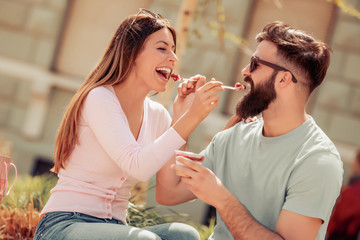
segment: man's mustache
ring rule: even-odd
[[[244,78],[244,82],[248,83],[249,85],[250,83],[251,89],[252,91],[254,87],[254,83],[251,77],[247,76]]]

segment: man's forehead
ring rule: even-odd
[[[277,53],[277,48],[275,44],[269,41],[264,40],[260,42],[257,47],[256,50],[253,55],[265,60],[265,59],[269,60],[274,59]]]

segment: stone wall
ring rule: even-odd
[[[13,153],[13,161],[17,164],[19,173],[30,172],[34,158],[41,155],[51,157],[53,148],[51,144],[54,140],[48,141],[42,136],[38,136],[37,141],[27,140],[25,125],[30,125],[28,130],[36,129],[39,124],[43,125],[46,120],[46,112],[42,111],[43,105],[47,105],[50,94],[50,88],[46,85],[41,84],[41,75],[50,69],[54,58],[59,37],[61,32],[62,24],[65,15],[67,4],[67,0],[0,0],[0,69],[0,123],[1,135],[12,142],[14,146]],[[31,115],[37,116],[31,120]],[[30,124],[35,121],[34,125]],[[40,102],[39,106],[36,104]]]
[[[40,157],[52,161],[53,150],[56,133],[66,107],[75,92],[103,53],[115,29],[124,17],[137,11],[139,7],[148,7],[150,0],[135,0],[130,3],[128,1],[108,0],[104,3],[97,0],[76,1],[60,0],[0,0],[0,135],[13,143],[13,161],[18,167],[19,173],[32,173],[35,159]],[[66,49],[67,56],[63,56]],[[69,44],[64,47],[65,42]]]
[[[9,57],[35,64],[46,68],[50,68],[52,62],[64,15],[67,3],[67,0],[0,0],[0,37],[1,41],[0,50],[0,54]]]
[[[348,164],[354,157],[356,148],[360,148],[360,19],[351,16],[339,10],[334,25],[333,33],[331,35],[330,44],[333,50],[331,62],[327,77],[319,90],[312,110],[312,114],[316,120],[318,124],[324,131],[335,143],[342,155],[342,159],[345,164],[345,169],[348,170]],[[360,0],[347,1],[352,4],[356,9],[360,9]],[[348,175],[347,171],[345,173],[345,182],[347,179]]]

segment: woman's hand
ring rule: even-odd
[[[222,87],[222,82],[216,81],[213,79],[206,83],[206,79],[204,76],[200,76],[196,83],[194,92],[191,92],[192,90],[187,89],[187,95],[183,92],[184,95],[178,95],[176,102],[174,105],[174,115],[172,127],[180,134],[183,139],[187,139],[191,133],[197,126],[218,104],[219,96],[216,94],[224,90]]]
[[[239,122],[244,120],[243,119],[238,116],[239,115],[234,114],[228,121],[225,126],[222,130],[225,130],[233,126]],[[249,123],[253,122],[257,120],[257,119],[256,115],[255,117],[250,117],[246,119],[244,121],[245,123]]]
[[[194,91],[195,93],[195,87],[200,77],[205,77],[200,75],[196,75],[196,76],[190,78],[190,80],[185,81],[181,83],[178,87],[178,93],[175,99],[173,106],[174,113],[173,120],[176,120],[184,114],[190,107],[192,103],[195,96]]]
[[[185,97],[191,93],[193,93],[197,84],[199,79],[203,77],[203,78],[207,79],[203,76],[198,74],[185,80],[184,82],[179,85],[178,90],[178,95],[181,97]]]
[[[228,121],[225,126],[222,130],[225,130],[233,126],[239,122],[242,121],[242,118],[240,117],[236,114],[234,114]]]
[[[206,83],[206,77],[200,76],[198,81],[196,82],[194,95],[192,96],[193,98],[188,110],[186,113],[190,115],[195,121],[196,117],[200,123],[218,104],[219,96],[216,94],[224,90],[222,87],[222,82],[216,81],[213,79]]]

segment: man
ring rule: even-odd
[[[324,239],[331,211],[341,188],[343,171],[340,156],[334,145],[305,111],[305,105],[310,94],[324,79],[329,63],[329,47],[301,31],[279,22],[274,22],[267,25],[257,36],[258,46],[249,64],[242,71],[245,81],[251,85],[251,90],[237,106],[237,115],[243,119],[262,113],[262,117],[258,120],[247,124],[240,122],[234,126],[217,134],[203,153],[205,159],[202,166],[182,157],[176,159],[186,166],[175,165],[170,162],[161,169],[157,176],[157,201],[162,204],[173,205],[197,198],[215,207],[217,211],[217,224],[210,239],[222,240],[233,239]],[[178,177],[167,168],[171,167],[189,177]]]
[[[351,164],[351,176],[348,185],[344,187],[336,204],[327,229],[328,236],[327,240],[355,240],[360,238],[360,150],[358,150]]]

